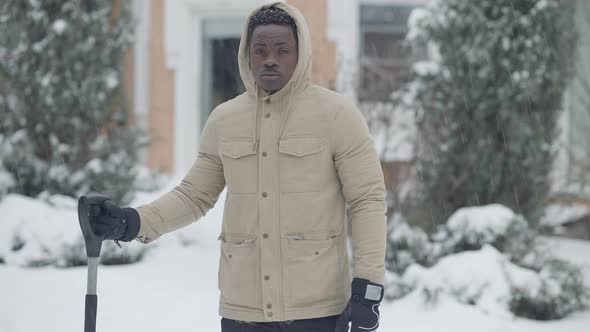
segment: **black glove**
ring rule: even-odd
[[[140,224],[140,219],[137,210],[130,208],[120,208],[111,201],[106,199],[100,206],[100,213],[96,216],[89,217],[90,224],[96,236],[105,239],[112,239],[112,240],[129,242],[135,238],[139,232]]]
[[[351,328],[350,332],[357,332],[376,331],[379,325],[379,306],[383,296],[383,286],[379,284],[373,283],[366,279],[360,278],[354,278],[352,282],[352,288],[351,297],[346,307],[337,320],[335,332],[348,332],[349,321]]]

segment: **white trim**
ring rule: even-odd
[[[359,61],[358,63],[359,45],[360,13],[360,7],[359,0],[327,0],[327,37],[336,43],[337,63],[337,71],[336,90],[351,97],[356,100],[357,96],[356,87],[358,76]]]
[[[133,109],[136,121],[136,125],[141,129],[148,130],[150,103],[149,93],[150,81],[150,73],[149,69],[150,61],[150,39],[151,17],[151,1],[139,0],[134,0],[132,5],[133,11],[133,16],[136,23],[135,29],[136,33],[134,44],[133,87],[134,102]],[[142,151],[139,156],[141,163],[147,164],[147,151]]]

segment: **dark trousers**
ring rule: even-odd
[[[221,319],[221,331],[224,332],[334,332],[336,321],[340,315],[336,315],[334,316],[330,316],[317,318],[296,320],[275,322],[251,322],[241,321],[224,318]]]

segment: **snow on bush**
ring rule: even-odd
[[[587,309],[590,298],[590,291],[584,284],[584,277],[579,268],[572,264],[566,261],[553,258],[545,262],[539,273],[541,283],[540,287],[535,288],[527,287],[522,285],[513,287],[510,304],[510,310],[518,316],[539,320],[551,320],[564,318],[571,313],[582,310]]]
[[[397,273],[386,270],[385,272],[384,285],[384,296],[385,300],[390,301],[396,300],[401,298],[413,292],[414,286],[412,285]]]
[[[387,299],[394,300],[415,292],[419,292],[427,303],[436,304],[441,295],[454,297],[458,302],[476,306],[484,312],[504,317],[518,316],[540,320],[559,319],[575,311],[585,309],[590,297],[580,269],[572,264],[554,257],[536,241],[536,234],[528,228],[527,220],[503,205],[493,205],[458,209],[437,232],[428,237],[420,228],[409,226],[400,215],[390,222],[388,230],[387,271],[385,281]]]
[[[395,214],[392,220],[388,225],[388,236],[386,258],[386,266],[388,270],[397,273],[402,273],[411,265],[416,263],[425,266],[430,266],[435,259],[435,248],[436,244],[430,241],[427,234],[420,228],[410,226],[401,215]]]
[[[33,267],[51,265],[59,267],[65,267],[85,265],[87,261],[84,242],[81,232],[77,215],[77,201],[70,197],[55,195],[34,199],[14,194],[8,194],[0,203],[0,214],[2,218],[0,222],[0,260],[6,264],[27,267]],[[146,246],[135,241],[123,244],[123,249],[116,247],[112,241],[104,241],[100,261],[103,264],[131,263],[141,259],[146,249]]]
[[[493,204],[484,206],[461,208],[451,215],[446,224],[437,235],[444,240],[445,250],[452,252],[459,252],[467,250],[478,250],[487,244],[492,245],[512,259],[518,260],[527,258],[534,244],[535,233],[529,229],[527,221],[522,216],[515,213],[509,208],[499,204]]]
[[[0,165],[0,198],[1,198],[8,193],[9,189],[15,185],[14,177],[8,172]]]
[[[422,293],[426,301],[436,303],[438,296],[442,293],[451,295],[460,302],[465,304],[476,305],[484,311],[488,313],[507,317],[511,315],[509,309],[512,283],[535,290],[540,288],[541,283],[540,279],[534,271],[519,267],[512,263],[496,249],[489,245],[485,245],[481,250],[467,251],[444,257],[435,265],[428,269],[415,265],[411,266],[402,277],[417,291]]]
[[[35,199],[16,194],[9,194],[0,201],[0,263],[27,267],[51,265],[59,267],[66,267],[86,265],[87,261],[86,253],[77,215],[77,200],[67,196],[55,195],[44,192]],[[186,227],[166,236],[169,240],[145,245],[137,241],[127,243],[121,242],[121,249],[112,241],[103,241],[99,263],[108,265],[133,263],[142,260],[147,251],[155,247],[171,245],[189,246],[197,244],[201,245],[207,241],[217,244],[217,236],[209,238],[202,236],[203,227],[209,229],[207,234],[219,233],[226,191],[222,191],[215,207],[200,222],[200,227]],[[118,202],[121,206],[137,207],[152,202],[175,188],[182,180],[184,175],[173,177],[139,168],[138,184],[143,190],[134,193],[135,199],[129,205]]]
[[[588,298],[588,292],[583,283],[583,277],[579,269],[564,261],[553,259],[540,271],[522,267],[511,262],[508,257],[490,245],[484,245],[481,249],[462,252],[444,257],[436,264],[428,269],[418,265],[411,265],[397,284],[410,287],[421,294],[426,303],[436,303],[442,294],[451,296],[461,303],[474,305],[486,313],[506,318],[517,316],[541,320],[560,319],[573,312],[585,309]]]
[[[498,204],[482,206],[461,208],[451,215],[446,224],[442,225],[430,238],[420,227],[412,227],[401,216],[396,215],[388,225],[388,250],[386,260],[388,270],[398,273],[403,273],[407,267],[415,263],[428,267],[435,263],[443,256],[468,250],[477,250],[488,244],[493,246],[505,254],[511,259],[521,262],[529,261],[532,266],[537,258],[532,248],[535,244],[535,233],[529,229],[525,219],[508,208]]]

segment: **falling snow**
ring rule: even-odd
[[[66,21],[59,19],[54,22],[52,26],[53,30],[59,35],[63,34],[68,25]]]

